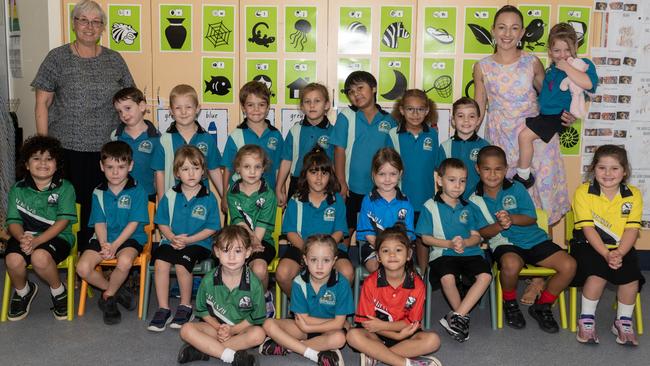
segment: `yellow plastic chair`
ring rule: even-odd
[[[149,224],[145,226],[145,231],[147,234],[148,240],[143,249],[142,253],[133,260],[133,267],[140,267],[140,283],[138,309],[138,317],[142,320],[143,310],[143,305],[145,289],[146,269],[149,263],[151,257],[152,235],[154,228],[154,224],[153,222],[155,210],[155,204],[150,201],[148,205],[149,219]],[[88,291],[88,283],[84,280],[82,280],[81,284],[79,305],[78,310],[78,316],[83,316],[85,312],[86,302]],[[113,267],[117,266],[117,259],[103,260],[96,268],[97,272],[101,272],[103,267]]]
[[[569,290],[569,312],[570,332],[577,332],[577,287],[570,287]],[[642,311],[641,300],[640,293],[637,293],[635,304],[635,310],[634,314],[636,322],[637,334],[642,335],[644,331]],[[570,251],[570,243],[573,238],[574,220],[574,216],[572,211],[569,211],[565,217],[565,233],[566,243]],[[612,245],[608,245],[609,249],[615,248],[618,246]],[[615,302],[614,306],[616,306]]]
[[[500,273],[496,262],[493,267],[493,276],[496,286],[496,294],[497,328],[503,328],[503,298],[502,289],[499,277]],[[549,277],[555,274],[555,270],[548,268],[531,265],[528,265],[520,271],[520,276],[544,277]],[[564,290],[558,296],[561,326],[565,330],[567,327],[566,300]],[[536,210],[537,220],[537,225],[548,233],[548,215],[544,210],[538,209]]]
[[[77,234],[80,228],[79,218],[80,216],[80,205],[76,203],[77,221],[72,227],[72,232],[75,238],[70,254],[67,258],[57,265],[57,269],[67,269],[67,320],[72,321],[74,317],[74,300],[75,276],[75,265],[77,258]],[[11,279],[6,271],[4,285],[2,307],[0,315],[0,322],[6,322],[8,319],[8,314],[11,291]],[[32,269],[31,264],[27,269]]]

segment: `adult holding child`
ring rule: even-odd
[[[120,121],[112,103],[112,96],[122,88],[134,86],[134,81],[124,60],[118,53],[98,44],[106,23],[106,15],[100,6],[95,1],[81,0],[73,9],[70,20],[76,39],[72,42],[53,49],[48,53],[31,85],[35,90],[36,101],[35,106],[36,132],[40,135],[49,135],[60,140],[63,146],[66,177],[75,188],[77,200],[81,207],[81,229],[78,242],[85,246],[93,231],[87,227],[93,189],[100,183],[102,176],[99,166],[100,150],[102,145],[109,140],[111,131],[117,127]]]

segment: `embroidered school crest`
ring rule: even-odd
[[[405,308],[407,309],[411,309],[416,302],[416,298],[412,296],[409,296],[406,301],[405,304]]]
[[[469,212],[468,210],[462,210],[459,216],[459,221],[464,224],[467,224],[468,220]]]
[[[632,209],[633,205],[631,202],[624,202],[621,206],[621,215],[624,216],[628,216],[630,213]]]
[[[150,140],[143,140],[138,146],[138,151],[149,154],[152,152],[153,146],[153,145]]]
[[[262,208],[263,207],[265,203],[265,199],[262,197],[261,197],[256,200],[256,205],[258,208]]]
[[[132,202],[130,195],[126,194],[120,197],[118,201],[118,208],[121,209],[130,209],[131,207],[131,200]]]
[[[207,210],[205,206],[203,205],[196,205],[193,209],[192,208],[191,217],[196,218],[201,220],[205,220],[207,215]]]
[[[274,137],[270,137],[267,142],[267,148],[274,151],[277,149],[278,140]]]
[[[398,211],[398,220],[403,221],[404,221],[407,215],[408,210],[404,208],[403,208]]]
[[[479,148],[475,148],[474,150],[473,148],[469,155],[470,160],[475,162],[477,161],[478,153],[480,149]]]
[[[502,200],[502,205],[505,210],[515,209],[517,206],[517,202],[514,196],[510,195],[506,195]]]
[[[203,142],[199,142],[196,146],[203,154],[205,156],[207,156],[208,152],[208,147],[207,143]]]
[[[59,194],[57,193],[53,193],[49,195],[47,201],[48,199],[48,205],[56,205],[58,202]]]
[[[428,151],[432,151],[433,145],[433,139],[430,137],[426,137],[423,142],[423,147],[422,145],[423,150]]]
[[[331,222],[335,220],[336,212],[335,208],[331,207],[329,207],[324,211],[323,218],[324,221]]]
[[[238,307],[241,309],[248,309],[252,308],[252,301],[250,297],[248,296],[243,296],[239,301]]]
[[[390,124],[386,121],[381,121],[378,126],[378,130],[381,132],[386,133],[388,133],[390,129]]]
[[[325,135],[323,135],[319,137],[317,141],[317,144],[324,149],[328,149],[329,145],[329,136]]]
[[[323,295],[319,300],[319,304],[328,305],[335,305],[336,301],[335,294],[330,290],[326,290],[326,291]]]

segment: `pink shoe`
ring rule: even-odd
[[[600,342],[596,333],[595,320],[592,318],[580,318],[578,321],[578,330],[576,336],[576,338],[580,343],[597,344]]]
[[[613,333],[617,336],[616,341],[618,344],[625,345],[638,346],[638,342],[634,331],[632,319],[624,317],[619,318],[621,319],[616,319],[611,329]]]

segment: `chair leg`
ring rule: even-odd
[[[74,290],[76,273],[74,263],[74,258],[70,255],[67,260],[67,320],[71,322],[74,318],[74,308],[75,310],[74,303],[75,292]]]
[[[426,280],[425,278],[426,284],[425,307],[425,311],[423,317],[425,329],[431,329],[432,307],[432,287],[430,283],[428,274],[429,270],[425,271]]]
[[[565,293],[563,290],[559,295],[560,316],[561,324],[562,329],[567,329],[567,323],[566,304]]]
[[[85,312],[87,293],[88,283],[84,280],[82,280],[81,283],[80,291],[80,295],[78,311],[78,316],[84,316]]]
[[[644,331],[642,312],[641,302],[641,298],[639,293],[637,293],[635,304],[635,312],[637,327],[637,334],[642,335]]]
[[[11,289],[11,279],[6,271],[3,293],[2,308],[0,315],[0,322],[6,322],[8,319],[8,314],[10,297]]]
[[[277,319],[281,319],[282,313],[283,310],[284,312],[284,308],[282,302],[282,296],[283,294],[280,287],[276,280],[275,287],[275,298],[274,298],[276,310],[275,313],[275,318]]]
[[[142,317],[141,319],[146,321],[147,317],[151,285],[151,272],[154,270],[148,265],[142,269],[145,271],[145,282],[144,291],[145,289],[142,310]]]
[[[361,266],[360,264],[359,266],[355,268],[354,289],[354,299],[356,304],[358,304],[359,299],[360,283],[360,279],[362,275],[362,271]]]
[[[496,289],[496,301],[497,323],[497,328],[502,330],[503,326],[503,294],[501,285],[499,277],[500,277],[500,271],[497,270],[495,275]]]
[[[569,305],[569,314],[570,318],[569,321],[569,325],[570,331],[575,333],[577,330],[577,287],[570,287],[569,290],[570,294]]]
[[[139,282],[140,286],[139,290],[138,313],[138,318],[141,319],[143,318],[143,305],[145,289],[146,275],[146,270],[148,267],[148,258],[143,257],[141,260],[139,269],[140,273],[140,280]]]
[[[283,292],[282,291],[281,298],[282,314],[282,318],[287,318],[289,312],[288,305],[288,299],[285,293]]]
[[[489,297],[491,317],[491,325],[493,330],[497,330],[497,309],[496,302],[497,304],[496,293],[496,277],[494,274],[491,282],[489,290]]]

